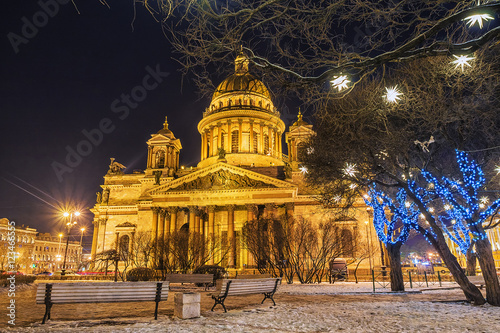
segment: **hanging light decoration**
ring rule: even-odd
[[[457,59],[451,62],[452,64],[456,64],[455,69],[459,67],[460,66],[463,73],[464,69],[464,66],[472,67],[470,63],[469,65],[469,61],[474,60],[474,57],[470,57],[466,55],[459,55],[461,56],[452,55]]]
[[[348,83],[352,82],[349,80],[348,79],[346,75],[338,75],[340,76],[335,76],[333,80],[330,81],[332,87],[337,88],[339,92],[343,90],[348,88]]]
[[[398,89],[397,85],[393,87],[386,87],[386,93],[383,97],[387,99],[387,101],[391,103],[395,103],[402,98],[398,96],[401,96],[402,94]]]
[[[306,166],[301,166],[299,169],[302,174],[307,174],[308,172],[308,170]]]
[[[487,21],[492,20],[495,18],[488,14],[475,14],[470,16],[469,16],[464,19],[468,25],[470,27],[474,26],[477,23],[480,29],[484,28],[483,27],[483,21]],[[477,3],[478,7],[481,4],[479,0],[478,0]]]

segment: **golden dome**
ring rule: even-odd
[[[271,99],[270,93],[266,87],[263,82],[256,78],[252,75],[248,73],[243,74],[235,73],[227,78],[222,82],[219,85],[215,91],[212,100],[222,95],[227,93],[238,92],[251,92],[261,94],[266,98]]]
[[[251,92],[261,94],[270,99],[270,94],[264,83],[249,73],[248,66],[249,68],[249,58],[241,51],[235,60],[235,73],[227,78],[219,84],[213,95],[213,99],[226,93],[241,92],[246,93]]]

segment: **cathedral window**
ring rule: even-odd
[[[262,109],[263,105],[263,104],[261,100],[258,102],[259,107],[261,107]]]
[[[120,259],[121,261],[125,261],[128,259],[129,251],[129,241],[130,243],[129,236],[127,235],[123,235],[125,236],[120,237],[119,246],[119,251]]]
[[[228,106],[230,107],[232,105],[232,101],[230,98],[228,101]]]
[[[156,153],[156,168],[164,168],[165,166],[165,152],[162,150],[161,150]]]
[[[343,254],[346,257],[352,257],[354,256],[353,237],[351,230],[347,229],[342,229],[341,234],[341,242],[342,246]]]
[[[267,134],[264,134],[264,153],[267,154],[268,154],[269,150],[270,146],[269,148],[269,138]]]
[[[223,103],[221,100],[219,103],[219,108],[222,108],[223,107]]]
[[[239,136],[239,132],[240,131],[236,130],[232,132],[231,143],[231,152],[233,153],[237,153],[239,150],[239,144],[238,140]]]

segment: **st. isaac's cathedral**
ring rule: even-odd
[[[311,125],[304,121],[299,113],[297,121],[287,129],[271,99],[271,95],[263,82],[249,73],[249,60],[242,52],[235,60],[235,72],[218,85],[198,127],[201,138],[201,156],[197,167],[187,168],[179,167],[179,157],[182,147],[181,142],[168,127],[167,119],[160,130],[147,141],[147,168],[127,175],[122,170],[124,166],[113,160],[101,186],[102,190],[92,211],[95,216],[92,249],[92,258],[104,251],[116,248],[118,243],[133,246],[134,236],[140,232],[150,234],[153,240],[165,239],[169,233],[182,229],[201,234],[205,237],[216,235],[227,241],[228,259],[223,262],[227,266],[238,270],[255,267],[255,260],[243,244],[242,228],[246,222],[264,216],[302,218],[315,224],[332,218],[331,212],[321,206],[304,182],[298,159],[298,149],[314,132]],[[352,218],[339,220],[339,226],[352,242],[377,243],[374,230],[370,230],[367,224],[369,217],[365,207],[361,204]],[[282,140],[284,134],[288,155],[283,153]],[[214,264],[214,257],[207,263]]]

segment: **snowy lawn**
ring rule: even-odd
[[[473,306],[465,303],[463,293],[458,289],[420,290],[428,288],[415,288],[409,293],[372,292],[372,283],[358,283],[338,282],[333,285],[326,284],[316,285],[282,285],[279,292],[275,297],[277,305],[273,306],[268,299],[264,305],[260,305],[261,295],[227,298],[228,313],[223,313],[220,306],[213,312],[209,311],[213,303],[207,293],[202,292],[201,307],[202,318],[184,320],[173,318],[173,291],[168,301],[160,303],[160,315],[157,321],[153,320],[154,303],[126,303],[53,305],[52,320],[44,325],[40,324],[44,309],[44,305],[35,305],[34,296],[35,287],[20,292],[17,328],[0,330],[10,332],[173,332],[385,332],[500,332],[500,308],[488,306]],[[0,326],[5,328],[6,320],[2,319]],[[6,304],[2,293],[2,308]],[[457,286],[448,283],[442,287]]]

